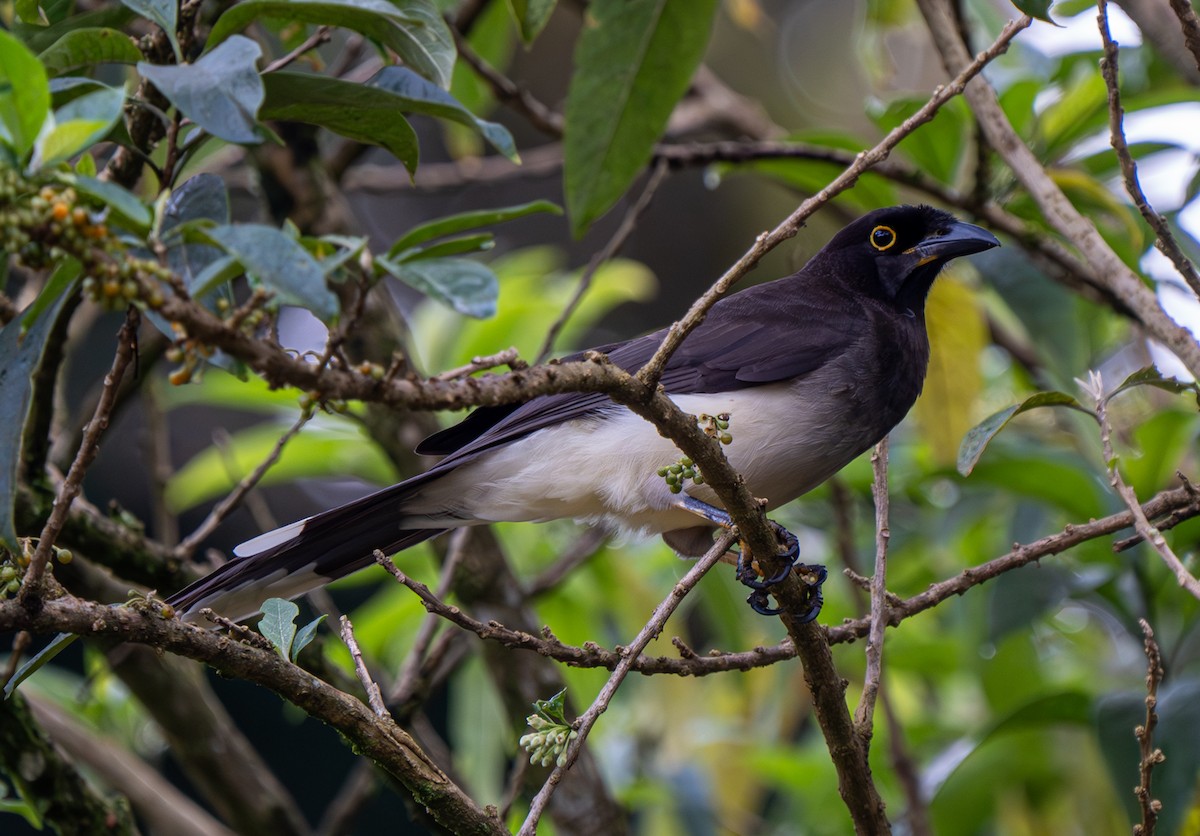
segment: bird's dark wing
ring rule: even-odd
[[[863,330],[862,307],[845,296],[804,289],[799,275],[753,288],[716,304],[705,321],[690,334],[669,361],[660,380],[666,391],[673,395],[724,392],[803,377],[847,349]],[[603,393],[566,393],[539,397],[520,404],[479,408],[459,424],[430,436],[416,448],[421,454],[447,454],[451,457],[433,469],[439,471],[477,453],[543,428],[617,406]],[[629,341],[598,347],[613,363],[632,374],[652,357],[667,333],[665,329]],[[583,352],[563,359],[582,360]],[[764,318],[764,302],[773,315]]]

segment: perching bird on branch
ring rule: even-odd
[[[727,459],[769,511],[813,489],[880,440],[905,417],[922,388],[930,353],[923,306],[933,281],[947,261],[1000,245],[994,235],[929,206],[900,206],[873,211],[846,226],[796,274],[741,291],[716,303],[667,363],[660,382],[674,402],[722,440]],[[652,424],[600,393],[568,393],[535,397],[523,403],[477,409],[463,421],[424,440],[416,451],[446,456],[428,471],[368,496],[256,537],[234,549],[237,557],[168,600],[182,615],[194,619],[204,606],[237,620],[253,614],[267,597],[292,598],[371,564],[376,548],[389,555],[456,527],[495,522],[574,518],[644,534],[658,534],[681,555],[700,556],[711,546],[713,529],[731,525],[713,490]],[[599,348],[617,366],[634,373],[653,356],[666,330]],[[784,577],[760,579],[748,563],[739,563],[738,578],[754,589],[749,601],[758,611],[771,613],[764,589]],[[809,567],[816,579],[805,618],[816,617],[823,568]],[[795,538],[780,528],[789,572],[798,552]]]

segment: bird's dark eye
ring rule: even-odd
[[[871,246],[880,251],[886,251],[896,243],[897,236],[894,230],[890,227],[884,225],[880,225],[873,228],[870,237]]]

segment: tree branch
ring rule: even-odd
[[[978,78],[964,90],[967,100],[989,143],[1005,161],[1036,203],[1050,226],[1078,249],[1097,277],[1130,308],[1153,336],[1174,352],[1194,376],[1200,377],[1200,345],[1192,334],[1169,317],[1158,303],[1154,294],[1131,269],[1126,266],[1099,234],[1092,223],[1073,206],[1009,122],[992,88],[984,78]],[[958,33],[950,0],[917,0],[948,73],[957,73],[970,62],[970,56]]]

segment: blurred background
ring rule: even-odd
[[[1146,669],[1137,617],[1154,624],[1167,662],[1158,739],[1168,758],[1156,774],[1164,833],[1200,833],[1200,682],[1196,606],[1144,545],[1118,553],[1101,539],[999,578],[888,633],[884,695],[872,748],[874,771],[899,833],[1128,833]],[[676,318],[754,242],[838,172],[842,164],[781,156],[700,163],[709,143],[789,141],[843,154],[868,147],[921,104],[946,76],[916,4],[895,0],[723,0],[702,69],[662,141],[697,154],[673,164],[616,259],[604,265],[552,347],[554,355],[643,333]],[[890,590],[904,597],[1021,544],[1122,508],[1110,491],[1094,423],[1066,410],[1024,415],[995,440],[968,478],[954,469],[961,439],[978,421],[1042,389],[1069,391],[1094,368],[1116,383],[1162,354],[1121,312],[1066,282],[1028,242],[1005,237],[1005,247],[955,265],[933,290],[928,315],[935,357],[922,401],[892,437]],[[627,681],[591,739],[597,767],[639,834],[838,834],[850,832],[827,751],[810,713],[798,663],[700,678],[636,677]],[[519,168],[486,148],[476,134],[416,116],[422,162],[413,181],[392,156],[301,124],[274,125],[287,146],[223,147],[193,163],[188,174],[215,173],[229,186],[236,220],[294,224],[306,234],[366,234],[377,251],[419,223],[464,211],[563,198],[561,144],[506,106],[460,61],[451,92],[471,109],[510,128],[525,163]],[[210,368],[193,384],[172,387],[160,362],[122,408],[84,485],[88,499],[167,543],[192,530],[298,417],[298,395]],[[1149,274],[1179,320],[1195,317],[1196,300],[1155,255],[1152,236],[1123,191],[1107,137],[1107,109],[1093,4],[1057,3],[1057,27],[1038,21],[985,73],[1024,139],[1124,260]],[[578,241],[564,216],[531,215],[497,227],[495,248],[482,257],[500,281],[497,316],[472,320],[395,281],[375,293],[357,349],[381,363],[399,346],[429,375],[514,345],[532,362],[577,285],[580,270],[611,237],[641,192],[646,176]],[[462,416],[402,414],[351,404],[345,414],[320,414],[290,443],[262,486],[203,546],[228,556],[238,542],[415,473],[426,464],[406,452],[425,434]],[[571,550],[593,555],[528,604],[564,643],[627,643],[688,566],[657,541],[608,541],[568,522],[495,527],[496,543],[522,583],[529,584]],[[794,272],[848,219],[891,202],[934,202],[978,223],[976,208],[993,203],[1028,224],[1032,237],[1051,235],[1037,208],[993,155],[980,150],[967,102],[957,98],[893,155],[904,176],[867,175],[760,263],[747,283]],[[1151,2],[1112,6],[1132,146],[1151,200],[1197,252],[1187,231],[1197,163],[1198,70],[1167,35],[1150,35]],[[260,688],[208,676],[212,686],[311,822],[320,822],[356,775],[371,796],[339,833],[429,833],[391,788],[375,785],[337,735]],[[480,803],[504,804],[525,716],[480,644],[473,641],[409,724],[424,746],[453,762],[453,774]],[[822,621],[831,625],[865,612],[866,596],[840,574],[843,566],[869,575],[874,546],[870,464],[864,459],[775,518],[800,536],[803,556],[831,566]],[[153,721],[96,649],[76,650],[63,666],[44,671],[26,687],[135,751],[194,792]],[[1126,477],[1144,499],[1196,472],[1197,413],[1189,397],[1142,388],[1113,403]],[[533,45],[520,44],[505,3],[492,0],[470,22],[471,47],[551,110],[563,110],[585,4],[562,1]],[[750,612],[730,571],[709,575],[647,652],[673,657],[672,635],[700,653],[777,644],[783,627]],[[415,598],[372,569],[333,586],[332,604],[350,615],[372,666],[386,679],[402,668],[426,614]],[[120,317],[85,309],[73,321],[64,402],[87,405],[97,389]],[[336,33],[308,69],[364,80],[379,67],[357,36]],[[1009,2],[959,3],[973,49],[982,49],[1017,11]],[[280,319],[284,345],[319,349],[324,328],[298,309]],[[445,543],[415,547],[399,561],[406,572],[435,587]],[[560,668],[576,712],[591,702],[608,672]],[[863,677],[862,645],[834,648],[853,705]],[[1178,553],[1194,559],[1200,530],[1194,519],[1168,533]],[[332,666],[348,666],[347,651],[328,635],[315,648]],[[297,37],[284,23],[256,34],[273,46]],[[519,812],[546,773],[534,768],[513,809]],[[0,814],[3,832],[28,832],[19,816]],[[547,820],[544,833],[571,832]]]

